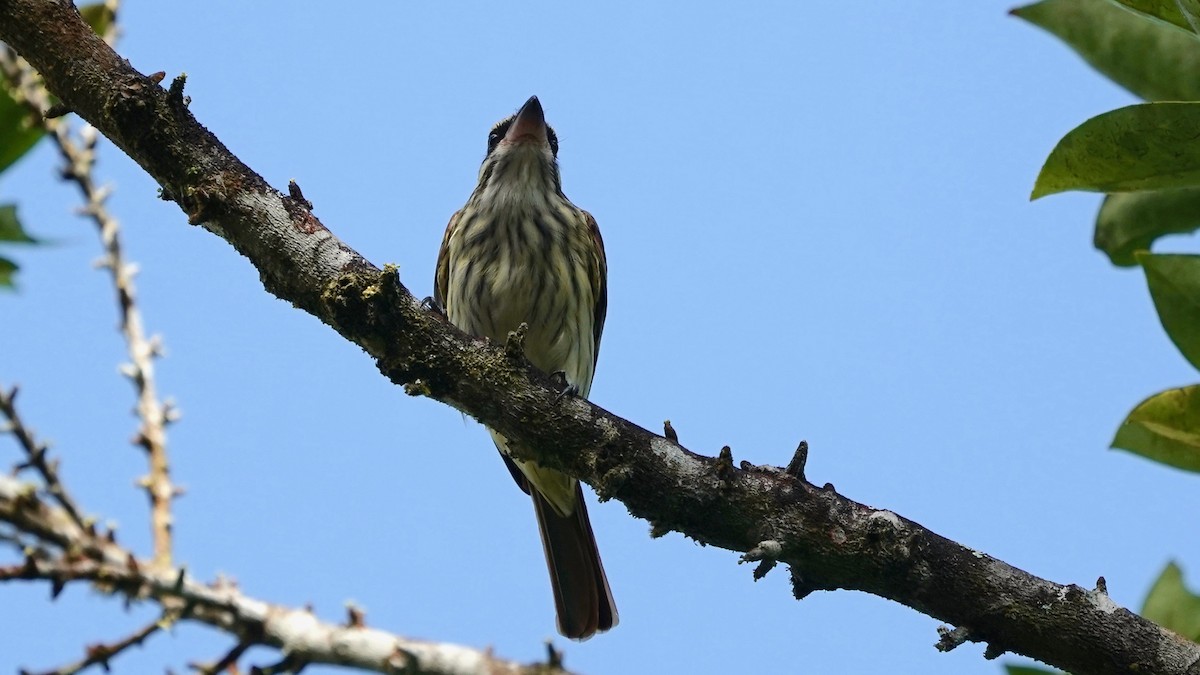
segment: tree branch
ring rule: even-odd
[[[112,643],[99,643],[88,645],[85,650],[85,657],[71,664],[50,671],[46,671],[39,675],[74,675],[90,667],[98,665],[107,672],[110,672],[110,661],[133,646],[139,646],[155,633],[162,629],[164,623],[159,620],[155,620],[127,637]],[[23,675],[28,671],[22,671]]]
[[[99,591],[137,601],[151,599],[163,607],[164,617],[157,625],[187,620],[205,623],[239,637],[239,644],[274,646],[291,659],[303,662],[349,666],[381,673],[403,672],[418,675],[567,675],[563,670],[543,664],[520,664],[496,658],[489,653],[452,644],[414,640],[366,627],[361,617],[340,626],[322,622],[310,611],[273,605],[247,597],[231,584],[205,585],[192,580],[184,570],[140,564],[131,552],[109,539],[80,526],[61,508],[41,500],[35,487],[0,474],[0,519],[36,536],[61,551],[56,556],[45,549],[28,552],[23,563],[0,567],[0,581],[37,580],[50,582],[54,597],[69,583],[88,582]],[[123,641],[90,649],[85,665],[102,662],[154,632],[148,627]],[[234,660],[245,649],[235,650]]]
[[[100,265],[109,271],[120,315],[120,325],[130,358],[120,371],[133,383],[137,395],[136,411],[140,424],[133,442],[146,452],[150,472],[137,482],[146,493],[150,504],[155,565],[171,566],[172,534],[171,502],[181,491],[170,482],[166,427],[179,415],[170,401],[161,401],[157,393],[153,360],[163,352],[160,339],[145,334],[133,279],[137,268],[125,258],[119,223],[105,206],[111,191],[96,184],[93,174],[97,133],[91,125],[84,125],[77,136],[73,136],[71,124],[63,117],[45,115],[51,107],[49,93],[29,64],[6,48],[0,51],[0,69],[16,99],[27,107],[55,145],[63,161],[62,178],[78,186],[85,202],[82,213],[93,221],[104,249]],[[115,19],[118,7],[116,0],[106,0],[106,10],[113,16],[102,39],[111,46],[117,34]]]
[[[48,458],[49,447],[44,443],[37,440],[32,430],[25,424],[16,407],[16,400],[19,389],[15,386],[6,392],[0,384],[0,414],[6,421],[4,426],[6,431],[12,434],[28,459],[15,467],[17,472],[30,468],[35,469],[41,478],[46,490],[60,506],[68,517],[79,527],[87,527],[81,511],[63,485],[58,473],[58,462]]]
[[[771,557],[790,566],[797,598],[813,590],[856,589],[891,599],[959,627],[961,638],[989,643],[988,657],[1012,650],[1078,674],[1144,672],[1183,674],[1200,669],[1200,647],[1116,605],[1103,592],[1049,582],[956,543],[889,511],[873,509],[803,480],[799,471],[733,464],[730,453],[721,458],[702,457],[583,400],[569,398],[557,405],[548,380],[497,347],[463,335],[433,313],[424,311],[390,267],[381,272],[325,228],[311,213],[304,199],[280,194],[230,152],[188,112],[180,78],[167,91],[126,63],[83,25],[70,7],[51,0],[0,0],[0,36],[41,72],[50,90],[119,146],[163,186],[163,196],[178,203],[190,219],[228,241],[259,270],[265,289],[316,317],[370,353],[382,373],[411,394],[429,396],[465,412],[528,449],[529,457],[591,483],[602,498],[617,498],[658,533],[675,530],[708,545]]]

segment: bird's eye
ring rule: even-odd
[[[515,117],[509,117],[495,125],[489,134],[488,139],[488,147],[487,151],[489,155],[494,151],[496,147],[506,134]]]
[[[552,127],[547,124],[547,137],[554,157],[557,157],[558,147],[558,141],[557,136]]]

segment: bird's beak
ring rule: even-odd
[[[505,140],[512,142],[524,140],[532,140],[543,143],[547,142],[547,128],[542,107],[537,97],[532,95],[525,103],[518,112],[515,119],[506,133]]]

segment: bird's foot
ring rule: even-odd
[[[428,296],[422,300],[421,307],[426,310],[432,311],[443,318],[447,318],[447,314],[443,306],[432,296]]]
[[[559,370],[550,374],[551,380],[561,388],[553,403],[557,404],[564,398],[568,396],[578,396],[580,392],[579,387],[568,380],[565,371]]]

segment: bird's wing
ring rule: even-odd
[[[437,259],[433,297],[436,303],[445,311],[449,311],[445,304],[448,296],[449,272],[450,263],[449,258],[449,251],[450,239],[458,224],[462,210],[458,210],[452,215],[444,234]]]
[[[595,302],[593,330],[594,330],[594,365],[598,356],[600,343],[607,310],[607,265],[603,242],[597,222],[589,212],[582,211],[591,236],[594,240],[595,257],[591,262],[592,268],[589,275],[593,285],[592,291]]]

